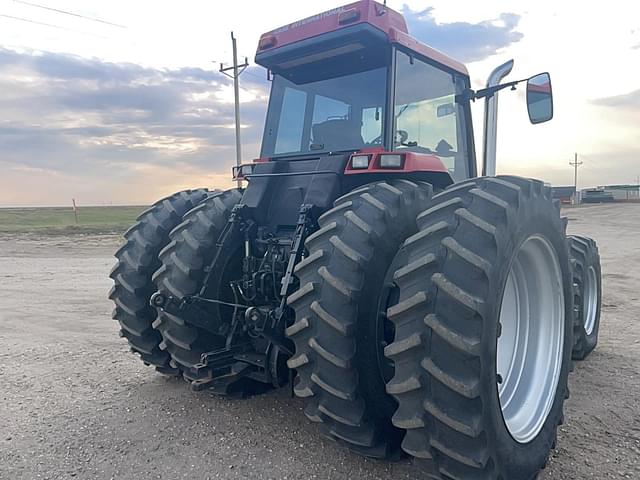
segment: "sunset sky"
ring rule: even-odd
[[[224,188],[230,186],[230,168],[234,164],[233,95],[231,81],[217,72],[218,62],[231,60],[229,32],[232,28],[239,40],[239,53],[252,61],[260,33],[348,2],[338,1],[158,1],[36,0],[28,2],[101,20],[94,21],[10,0],[0,0],[0,205],[67,205],[73,196],[82,204],[144,204],[183,188],[204,186]],[[389,6],[404,13],[412,36],[468,64],[474,88],[481,88],[492,68],[512,57],[516,61],[510,79],[523,78],[542,71],[551,72],[555,103],[555,118],[549,123],[533,126],[528,123],[523,89],[501,93],[498,138],[498,171],[540,178],[557,185],[573,183],[573,171],[569,164],[576,150],[584,164],[579,169],[579,187],[618,183],[635,183],[640,171],[640,2],[616,0],[608,2],[512,1],[388,1]],[[269,87],[263,68],[254,65],[241,76],[241,108],[244,157],[248,162],[258,154]],[[473,110],[477,147],[482,146],[482,101]]]

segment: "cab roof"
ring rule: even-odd
[[[465,65],[437,50],[417,40],[409,35],[407,26],[402,14],[372,0],[363,0],[332,9],[292,23],[263,34],[260,39],[255,62],[269,68],[268,62],[261,61],[269,54],[277,52],[284,47],[293,47],[297,42],[308,41],[315,37],[359,25],[368,25],[380,31],[385,36],[389,44],[395,44],[403,46],[423,56],[463,74],[468,76],[468,71]]]

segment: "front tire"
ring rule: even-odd
[[[582,236],[570,236],[569,241],[574,281],[576,289],[574,307],[577,313],[574,328],[574,339],[573,358],[577,360],[584,360],[596,347],[598,339],[601,309],[601,300],[602,296],[600,259],[597,244],[593,239]]]
[[[572,286],[566,241],[558,208],[552,204],[550,188],[537,181],[513,177],[478,178],[455,185],[433,197],[432,206],[418,217],[419,232],[407,240],[403,247],[408,262],[394,274],[400,289],[400,302],[387,313],[396,326],[395,341],[385,349],[387,356],[395,362],[395,377],[387,384],[387,391],[395,396],[399,406],[392,423],[407,430],[403,443],[404,450],[424,461],[419,462],[433,479],[533,479],[545,465],[556,438],[557,426],[562,420],[572,348]]]

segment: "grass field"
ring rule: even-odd
[[[42,234],[99,233],[121,233],[129,227],[146,207],[142,206],[97,206],[95,207],[83,207],[78,210],[78,225],[75,221],[73,210],[68,207],[8,208],[0,208],[0,233],[38,233]]]

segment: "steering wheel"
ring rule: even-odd
[[[408,132],[404,130],[397,130],[396,132],[395,145],[400,145],[407,146],[406,142],[409,136]],[[382,134],[377,137],[368,143],[371,145],[376,144],[382,144]]]
[[[397,144],[406,146],[406,142],[408,139],[409,135],[407,131],[403,130],[397,130],[396,133],[396,137],[393,141]],[[399,137],[399,142],[398,139],[398,135]]]

